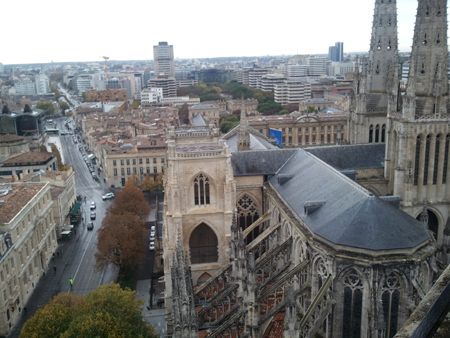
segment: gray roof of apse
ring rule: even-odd
[[[232,153],[231,161],[233,169],[234,176],[264,175],[274,175],[279,169],[296,151],[295,149],[271,149],[269,150],[262,150],[238,152]]]
[[[288,161],[269,181],[281,196],[306,224],[313,233],[335,244],[357,248],[376,251],[414,248],[430,239],[428,232],[422,223],[385,201],[379,198],[302,149],[299,149]],[[322,206],[306,215],[304,209],[305,202],[325,201]],[[292,175],[291,179],[281,185],[278,184],[278,175]]]
[[[313,147],[304,149],[336,169],[342,170],[353,169],[353,170],[360,169],[369,169],[384,168],[385,152],[385,144],[366,144],[364,145],[335,146]]]

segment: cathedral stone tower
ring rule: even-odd
[[[446,242],[444,228],[448,218],[450,183],[450,168],[448,164],[450,131],[449,124],[447,57],[447,2],[443,0],[419,0],[410,63],[410,69],[406,94],[403,99],[402,109],[398,112],[391,110],[388,116],[388,137],[386,149],[385,177],[389,180],[389,191],[395,195],[399,195],[403,198],[402,209],[415,217],[419,217],[425,205],[428,212],[428,227],[434,234],[439,244]]]
[[[177,249],[187,253],[187,264],[191,269],[193,285],[204,282],[212,276],[218,270],[229,262],[228,249],[231,233],[230,227],[236,204],[235,199],[236,191],[231,162],[231,153],[229,147],[220,138],[219,130],[211,126],[170,128],[167,133],[168,145],[166,166],[167,170],[164,183],[165,191],[163,243],[164,251],[164,268],[166,287],[166,301],[168,312],[172,311],[172,284],[171,264]]]
[[[386,118],[388,108],[397,110],[398,80],[398,57],[397,34],[397,17],[396,0],[376,0],[373,21],[372,34],[368,59],[359,60],[355,68],[354,93],[350,115],[351,130],[350,141],[353,144],[376,143],[385,143]],[[389,95],[393,95],[394,100],[389,102]]]

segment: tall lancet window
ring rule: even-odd
[[[448,134],[446,135],[445,144],[444,157],[443,170],[442,183],[445,184],[446,184],[447,172],[448,165],[449,147],[449,142],[450,134]]]
[[[414,165],[414,185],[417,185],[418,183],[419,168],[420,152],[421,140],[421,136],[419,135],[416,140],[415,162]]]
[[[426,138],[425,149],[425,155],[424,168],[423,185],[427,185],[428,181],[428,171],[430,155],[430,141],[431,137],[429,134]]]
[[[209,178],[202,174],[199,174],[194,180],[194,199],[195,205],[201,205],[210,204],[210,191]]]
[[[440,144],[441,140],[441,135],[439,135],[436,137],[435,148],[434,165],[433,170],[433,184],[434,186],[437,182],[438,165],[439,161]]]
[[[400,299],[400,285],[398,276],[394,273],[391,273],[386,279],[383,285],[382,296],[382,304],[383,308],[384,320],[386,324],[386,336],[384,337],[390,338],[394,337],[397,331],[398,321],[398,314]]]
[[[381,136],[381,142],[384,143],[385,143],[385,138],[386,128],[386,124],[384,124],[382,125]]]
[[[344,280],[344,295],[343,318],[343,337],[350,338],[361,338],[362,307],[363,285],[357,273],[354,272],[347,275]]]
[[[372,143],[373,141],[373,125],[370,125],[369,130],[369,141],[367,142]]]
[[[244,194],[238,201],[237,204],[238,224],[241,229],[244,230],[252,224],[257,221],[259,217],[258,208],[256,204],[248,195]],[[259,227],[256,227],[247,237],[248,244],[250,242],[259,235]]]
[[[375,133],[375,143],[378,143],[379,141],[380,126],[377,123]]]

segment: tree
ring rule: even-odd
[[[41,144],[40,147],[40,152],[48,152],[47,147],[45,145]]]
[[[284,109],[280,111],[279,112],[274,114],[275,115],[284,115],[289,113],[289,111],[285,109]]]
[[[313,113],[317,114],[318,112],[318,110],[312,106],[308,106],[307,109],[307,114],[313,114]]]
[[[187,103],[185,103],[180,109],[179,113],[179,117],[180,123],[185,124],[189,124],[189,107]]]
[[[25,104],[25,106],[23,112],[26,113],[31,113],[32,111],[32,110],[28,104]]]
[[[142,190],[145,191],[151,190],[153,183],[154,182],[150,175],[146,174],[143,181],[142,186]]]
[[[54,143],[51,147],[51,151],[53,154],[57,159],[58,170],[62,171],[66,171],[69,170],[70,167],[62,163],[62,161],[60,153],[58,149]]]
[[[126,183],[126,185],[133,185],[138,188],[140,189],[141,187],[140,181],[137,175],[136,174],[132,174],[128,179]]]
[[[291,112],[296,111],[299,107],[299,105],[297,104],[287,104],[283,106],[283,109],[287,110],[289,113],[293,113]]]
[[[40,337],[44,338],[107,337],[132,337],[153,338],[157,337],[152,326],[143,320],[141,308],[143,301],[136,299],[136,292],[127,289],[123,290],[118,284],[110,284],[99,286],[96,290],[85,296],[78,296],[66,293],[61,293],[55,297],[44,307],[36,312],[35,316],[31,317],[25,324],[21,332],[21,337],[26,338]]]
[[[275,114],[283,109],[283,106],[273,101],[269,101],[267,102],[258,104],[257,110],[261,113],[265,115]]]
[[[59,91],[54,85],[50,85],[50,89],[55,95],[55,99],[58,100],[61,96],[60,92]]]
[[[139,101],[134,100],[133,103],[132,103],[130,108],[133,109],[139,109],[139,107],[141,104],[141,102]]]
[[[2,109],[2,114],[11,114],[11,112],[8,106],[5,104]]]
[[[133,181],[128,180],[126,186],[119,192],[115,198],[113,205],[107,211],[115,215],[119,215],[132,214],[138,216],[141,220],[145,220],[150,212],[150,208],[148,204],[145,199],[143,192],[137,187],[133,183]]]
[[[163,180],[164,177],[162,173],[159,173],[154,180],[153,185],[152,183],[151,188],[150,190],[162,191],[164,189]]]
[[[59,106],[62,111],[64,111],[71,108],[69,106],[65,101],[62,100],[59,101]]]
[[[52,103],[53,102],[47,101],[43,102],[39,102],[36,104],[36,108],[44,110],[46,115],[53,115],[55,111],[55,109]]]

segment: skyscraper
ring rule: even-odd
[[[168,44],[167,42],[159,42],[158,45],[153,46],[155,76],[160,76],[162,75],[171,77],[175,77],[174,55],[173,50],[173,46]]]
[[[329,49],[329,59],[333,61],[343,61],[343,42],[337,42],[336,41],[335,46],[330,46]]]

